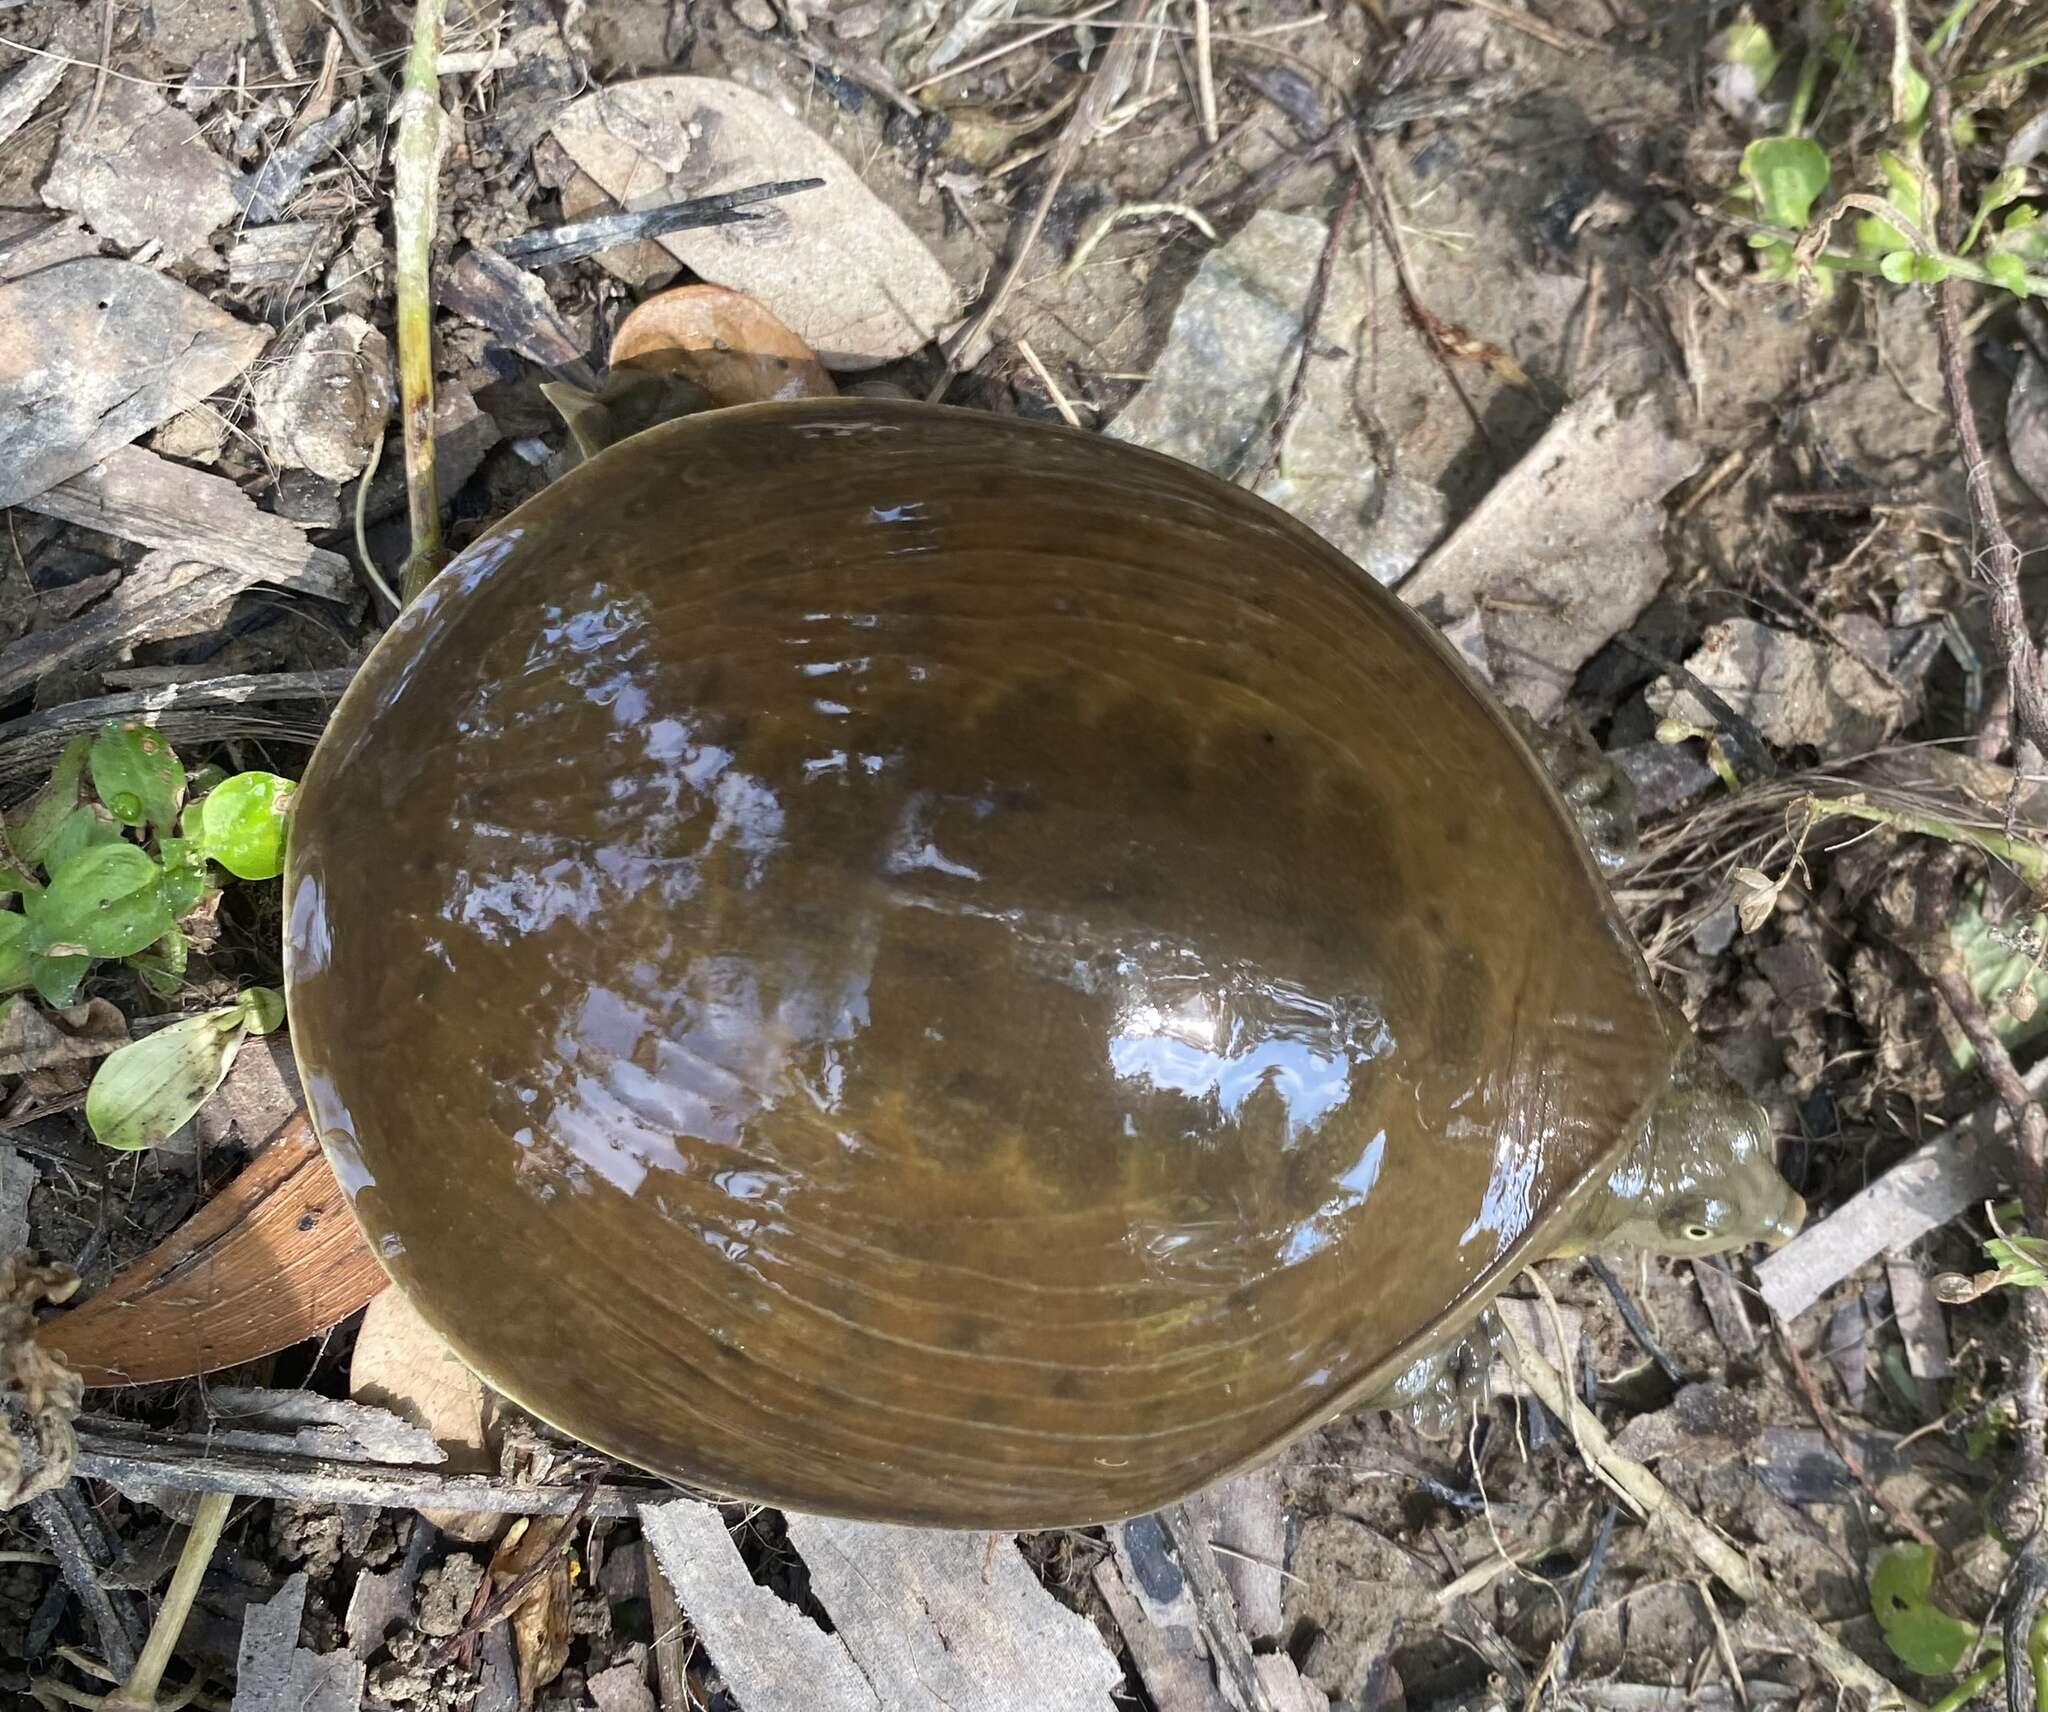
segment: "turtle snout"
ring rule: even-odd
[[[1806,1219],[1807,1209],[1803,1197],[1788,1188],[1785,1201],[1774,1218],[1768,1220],[1761,1239],[1774,1250],[1781,1247],[1800,1231]]]

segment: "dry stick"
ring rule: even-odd
[[[1130,0],[1112,41],[1103,53],[1087,91],[1075,105],[1049,153],[1046,179],[1010,262],[984,307],[949,344],[942,373],[928,396],[928,402],[938,403],[961,367],[962,356],[974,350],[1009,298],[1046,222],[1065,177],[1098,128],[1134,56],[1141,32],[1138,27],[1150,12],[1154,0]]]
[[[1649,1469],[1618,1451],[1598,1419],[1578,1398],[1540,1351],[1524,1343],[1510,1324],[1504,1353],[1512,1369],[1546,1407],[1569,1425],[1582,1455],[1599,1475],[1651,1518],[1676,1534],[1693,1556],[1798,1652],[1808,1657],[1840,1685],[1865,1696],[1873,1708],[1885,1706],[1904,1712],[1919,1712],[1918,1704],[1898,1690],[1801,1609],[1781,1596],[1745,1553],[1696,1516]]]
[[[1338,255],[1364,186],[1362,174],[1353,171],[1330,223],[1303,318],[1299,354],[1285,399],[1266,441],[1266,454],[1254,469],[1248,455],[1236,475],[1241,484],[1257,489],[1276,470],[1282,458],[1286,437],[1304,404],[1308,374]]]
[[[432,1654],[437,1662],[445,1662],[491,1627],[508,1618],[553,1565],[559,1554],[559,1546],[568,1542],[590,1508],[602,1485],[595,1475],[586,1481],[574,1505],[561,1522],[556,1550],[548,1551],[518,1573],[452,1634],[438,1643]],[[542,1525],[538,1517],[530,1525]]]
[[[1238,1618],[1235,1601],[1218,1568],[1209,1543],[1184,1504],[1174,1504],[1158,1514],[1179,1559],[1217,1670],[1232,1689],[1228,1697],[1245,1712],[1277,1712],[1257,1671],[1251,1647]]]
[[[1213,145],[1219,141],[1219,135],[1211,37],[1211,15],[1210,0],[1194,0],[1194,55],[1201,134],[1205,142]]]
[[[1832,1448],[1860,1486],[1898,1529],[1909,1534],[1932,1552],[1940,1551],[1936,1542],[1924,1525],[1883,1496],[1826,1402],[1813,1373],[1802,1356],[1789,1328],[1780,1320],[1774,1321],[1779,1341],[1810,1410]]]
[[[1368,145],[1362,144],[1355,132],[1348,132],[1344,140],[1356,169],[1365,182],[1371,197],[1371,211],[1394,264],[1397,280],[1410,317],[1426,349],[1432,354],[1462,405],[1496,466],[1502,465],[1501,453],[1479,410],[1465,388],[1451,358],[1432,329],[1438,323],[1424,305],[1413,278],[1393,211]]]
[[[417,0],[410,56],[399,101],[394,163],[395,287],[401,395],[400,407],[412,549],[400,590],[407,602],[416,597],[440,566],[442,555],[433,437],[434,387],[430,261],[436,224],[437,176],[446,129],[437,84],[446,0]]]

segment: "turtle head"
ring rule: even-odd
[[[1670,1081],[1651,1103],[1636,1141],[1589,1204],[1558,1252],[1574,1253],[1612,1246],[1689,1256],[1723,1252],[1763,1241],[1777,1247],[1797,1232],[1805,1217],[1805,1203],[1777,1171],[1767,1113],[1694,1041],[1675,1063]]]

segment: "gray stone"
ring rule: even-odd
[[[79,213],[95,233],[131,250],[156,242],[167,259],[183,259],[206,249],[214,233],[236,214],[235,172],[211,150],[192,116],[166,104],[154,89],[129,80],[108,84],[88,125],[86,116],[92,102],[81,103],[67,120],[61,145],[41,190],[46,204]]]

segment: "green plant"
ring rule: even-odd
[[[1996,1627],[1979,1628],[1939,1607],[1931,1597],[1936,1555],[1925,1545],[1903,1544],[1887,1548],[1873,1559],[1868,1577],[1869,1599],[1887,1646],[1907,1669],[1923,1677],[1942,1678],[1956,1675],[1975,1649],[1983,1660],[1936,1702],[1928,1712],[1958,1712],[2002,1674],[2002,1638]],[[2044,1615],[2031,1630],[2027,1651],[2035,1686],[2037,1712],[2048,1712],[2048,1615]]]
[[[182,988],[193,933],[210,923],[220,897],[214,866],[246,881],[280,874],[293,781],[268,772],[188,771],[162,734],[144,725],[111,723],[66,745],[45,788],[0,824],[0,995],[28,987],[53,1008],[70,1005],[95,965],[122,961],[161,996]],[[265,1032],[281,1018],[281,1000],[256,988],[225,1010],[186,1020],[110,1057],[87,1106],[91,1118],[96,1100],[111,1124],[116,1146],[150,1145],[166,1108],[161,1098],[145,1098],[136,1077],[137,1065],[152,1066],[187,1092],[219,1065],[192,1108],[213,1090],[246,1032]],[[213,1039],[195,1054],[206,1028]]]
[[[1758,100],[1773,87],[1785,88],[1787,66],[1798,67],[1783,102],[1754,110],[1782,115],[1782,130],[1749,142],[1725,211],[1747,225],[1767,276],[1805,279],[1822,289],[1831,274],[1856,271],[1902,285],[1965,278],[2022,297],[2048,295],[2048,231],[2042,224],[2041,192],[2023,166],[2003,170],[1979,191],[1966,232],[1948,249],[1935,239],[1939,196],[1922,149],[1931,112],[1931,88],[1909,52],[1883,53],[1883,36],[1866,28],[1872,8],[1862,0],[1828,0],[1802,9],[1796,53],[1746,10],[1715,39],[1714,50],[1723,73]],[[1942,18],[1922,45],[1930,57],[1946,49],[1977,2],[1960,0]],[[2001,59],[1956,82],[1977,84],[2029,70],[2030,55]],[[1948,147],[1962,147],[1973,135],[1974,119],[1962,113],[1953,120]],[[1884,129],[1884,142],[1866,161],[1853,153],[1874,126]],[[1837,224],[1849,213],[1858,213],[1847,246],[1832,239]],[[1826,115],[1830,137],[1817,136],[1816,115]],[[1890,16],[1904,20],[1905,7],[1892,7]]]

